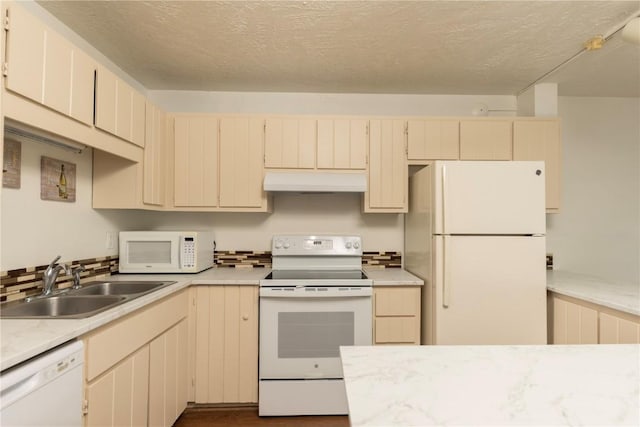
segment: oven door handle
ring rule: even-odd
[[[323,298],[370,298],[372,295],[372,289],[370,288],[346,289],[342,290],[333,289],[325,290],[309,290],[309,288],[293,288],[290,290],[261,288],[259,294],[261,298],[306,298],[310,299]]]

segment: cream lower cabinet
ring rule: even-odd
[[[368,172],[369,179],[367,191],[364,196],[364,212],[407,212],[408,203],[408,170],[406,152],[405,120],[377,119],[370,121],[369,159]]]
[[[258,287],[250,285],[238,286],[198,286],[191,289],[195,322],[191,325],[195,330],[190,334],[195,342],[190,345],[194,352],[191,356],[193,369],[191,374],[195,403],[256,403],[258,399]]]
[[[188,340],[187,336],[188,290],[177,294],[96,330],[83,337],[85,344],[84,415],[84,426],[136,426],[147,425],[170,426],[186,407],[188,379],[187,370]]]
[[[626,314],[627,313],[611,313],[601,312],[599,315],[599,342],[602,344],[640,344],[640,317]]]
[[[374,344],[420,344],[420,327],[421,323],[420,304],[420,287],[410,287],[392,286],[390,287],[375,287],[373,305],[373,338]]]
[[[640,344],[640,316],[633,315],[578,299],[549,292],[548,297],[549,304],[550,344]]]
[[[598,313],[595,309],[556,297],[553,297],[553,344],[598,344]]]

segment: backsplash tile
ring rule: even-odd
[[[270,268],[272,264],[271,255],[271,251],[214,251],[214,263],[215,267],[222,268],[228,267],[233,268]]]
[[[401,268],[402,264],[402,257],[400,252],[374,252],[364,251],[362,258],[362,263],[363,267],[372,268]]]
[[[0,302],[21,300],[41,293],[43,284],[42,278],[47,265],[30,267],[0,272]],[[72,261],[64,263],[74,268],[82,264],[87,270],[81,273],[81,283],[106,277],[112,274],[118,272],[118,256],[92,258]],[[72,285],[72,275],[60,275],[56,282],[56,287],[62,289],[66,288]]]

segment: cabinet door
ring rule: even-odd
[[[150,205],[163,206],[165,199],[165,176],[167,171],[166,158],[166,114],[157,107],[150,103],[147,103],[145,113],[145,123],[146,127],[145,136],[143,168],[143,203]]]
[[[420,287],[389,287],[374,289],[374,299],[373,310],[374,319],[373,328],[374,344],[420,344],[420,293]]]
[[[263,119],[238,117],[236,118],[220,118],[220,207],[260,207],[265,206],[266,202],[262,188],[263,172]]]
[[[598,344],[598,314],[597,310],[554,297],[553,302],[553,344]]]
[[[558,210],[560,206],[561,164],[561,145],[559,120],[514,120],[513,131],[513,160],[543,160],[545,164],[546,184],[546,210]]]
[[[94,98],[95,62],[86,54],[78,48],[74,48],[72,61],[73,61],[72,69],[71,90],[70,116],[79,121],[89,125],[93,124],[94,102]]]
[[[70,111],[71,77],[72,77],[72,47],[70,43],[61,36],[52,31],[47,31],[47,35],[45,43],[44,86],[43,97],[43,104],[57,111],[62,112],[68,115]]]
[[[599,342],[602,344],[640,344],[640,324],[638,321],[634,321],[608,313],[600,312],[599,315]]]
[[[512,120],[462,120],[460,123],[460,160],[512,160]]]
[[[116,121],[115,134],[119,137],[130,142],[132,139],[132,127],[133,105],[133,89],[121,80],[116,78]]]
[[[407,161],[405,147],[405,122],[401,120],[379,119],[370,121],[369,168],[369,185],[368,190],[365,194],[365,212],[406,212],[408,194]]]
[[[113,427],[147,425],[147,407],[149,388],[149,346],[146,345],[87,386],[86,397],[88,404],[86,423],[87,427],[96,426],[115,426]]]
[[[459,121],[455,120],[409,120],[407,126],[407,154],[409,160],[457,160],[459,157]]]
[[[131,137],[130,141],[139,146],[144,148],[145,140],[145,115],[146,101],[144,96],[133,89],[132,93],[131,114],[131,128],[130,133]]]
[[[264,163],[266,168],[287,168],[310,169],[315,168],[316,134],[316,121],[312,119],[286,118],[267,118],[265,125],[265,152]]]
[[[196,295],[195,380],[195,403],[257,403],[258,394],[258,287],[246,286],[235,286],[196,287]]]
[[[218,120],[210,117],[175,117],[175,136],[174,159],[175,163],[174,184],[174,206],[197,207],[215,207],[218,203]]]
[[[116,136],[116,119],[117,97],[117,87],[118,85],[116,76],[104,67],[100,66],[96,70],[95,119],[95,125],[96,127],[112,134]]]
[[[318,169],[366,169],[366,153],[368,137],[368,121],[363,119],[321,119],[317,121],[317,165]]]
[[[43,103],[43,83],[45,56],[45,42],[47,30],[46,26],[40,21],[21,7],[15,6],[9,9],[10,28],[6,36],[6,59],[8,67],[6,81],[6,88],[40,103]]]
[[[149,425],[156,426],[171,426],[186,407],[187,399],[187,320],[185,319],[152,341],[149,345]]]

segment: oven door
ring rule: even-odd
[[[339,350],[339,346],[363,345],[372,345],[372,289],[367,287],[288,287],[268,288],[262,287],[260,291],[260,379],[298,379],[343,378]]]

